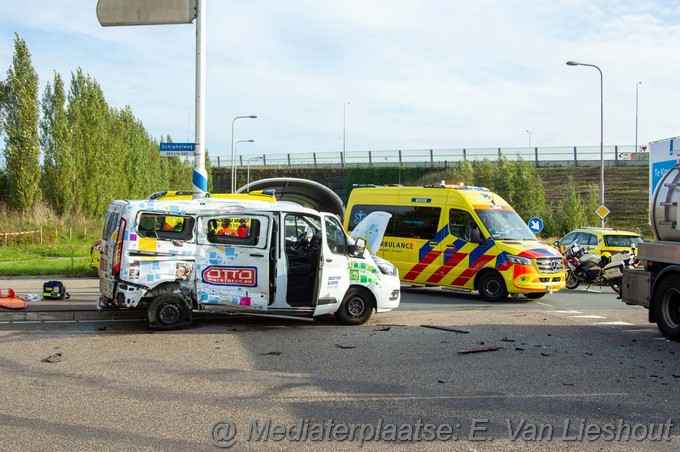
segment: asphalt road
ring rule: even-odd
[[[150,334],[144,321],[0,323],[0,376],[6,387],[0,394],[0,433],[4,450],[214,450],[230,444],[234,450],[380,450],[396,447],[421,450],[622,450],[677,450],[680,443],[680,415],[676,406],[680,395],[680,345],[663,339],[642,308],[626,306],[607,288],[597,291],[563,291],[533,302],[521,299],[489,304],[472,295],[425,289],[406,289],[399,310],[374,316],[366,326],[342,327],[329,318],[309,322],[238,317],[197,321],[190,329]],[[465,354],[459,352],[487,347],[496,350]],[[419,442],[393,441],[421,435]],[[358,436],[371,437],[360,447]],[[354,427],[354,441],[346,440]]]

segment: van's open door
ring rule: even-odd
[[[317,304],[314,314],[316,316],[335,312],[341,302],[350,285],[349,271],[348,238],[341,224],[334,215],[322,214],[322,242],[320,266],[317,282]]]
[[[247,310],[259,310],[266,311],[270,299],[269,278],[269,258],[268,239],[273,222],[269,216],[227,213],[206,217],[200,217],[198,223],[198,242],[195,273],[197,297],[199,303],[217,305],[232,311]]]

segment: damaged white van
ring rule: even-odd
[[[214,199],[162,200],[115,201],[108,207],[102,237],[99,273],[101,294],[97,303],[99,310],[146,309],[152,329],[174,329],[190,324],[194,311],[312,317],[334,313],[340,323],[354,325],[366,323],[373,311],[382,312],[396,308],[400,301],[400,284],[397,269],[390,263],[374,255],[382,239],[389,214],[379,212],[365,221],[350,238],[335,215],[316,211],[293,203]]]

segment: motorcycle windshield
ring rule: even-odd
[[[537,240],[534,234],[514,210],[488,209],[480,209],[475,211],[486,229],[494,240]]]

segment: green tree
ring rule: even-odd
[[[563,191],[564,194],[557,207],[555,214],[558,236],[561,236],[574,229],[588,225],[587,216],[584,203],[582,198],[576,189],[576,186],[571,176],[569,176]]]
[[[468,159],[464,159],[458,163],[453,170],[453,178],[452,182],[455,183],[462,182],[466,185],[472,185],[475,183],[474,172],[474,168]]]
[[[72,135],[72,146],[77,173],[74,189],[77,211],[82,212],[88,216],[98,216],[104,213],[119,185],[125,183],[127,177],[121,170],[121,161],[120,148],[114,141],[115,134],[111,134],[112,116],[99,84],[88,75],[83,74],[82,69],[78,68],[72,77],[68,100],[67,116]]]
[[[474,185],[488,188],[494,192],[494,183],[495,169],[494,165],[488,158],[484,158],[480,163],[478,160],[474,166]]]
[[[71,134],[68,124],[65,108],[66,97],[62,77],[56,72],[52,84],[48,83],[45,89],[42,102],[42,118],[40,122],[40,143],[43,153],[42,187],[44,195],[48,203],[61,215],[71,212],[75,203],[74,187],[76,182],[76,171],[74,159],[71,150]]]
[[[507,200],[525,221],[534,216],[543,215],[545,206],[545,201],[543,183],[533,164],[518,155],[516,160],[511,163],[513,167],[511,181],[512,190],[511,194]],[[541,217],[545,225],[545,218]]]
[[[493,187],[488,187],[497,193],[512,205],[514,205],[512,201],[515,198],[514,193],[514,165],[504,155],[500,155],[496,163],[493,178]]]
[[[8,200],[15,209],[25,212],[33,207],[40,199],[40,174],[38,124],[39,112],[38,89],[38,76],[32,65],[30,53],[24,40],[15,34],[13,63],[7,74],[7,79],[4,85],[3,127],[6,135],[4,154],[6,169],[8,189]]]

